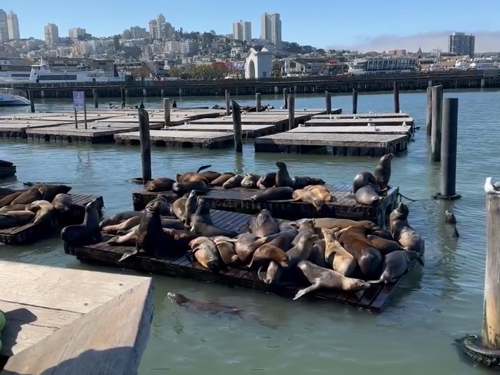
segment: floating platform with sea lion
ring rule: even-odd
[[[112,236],[104,235],[104,241],[93,245],[81,246],[71,246],[66,243],[64,245],[65,253],[76,257],[81,261],[163,275],[188,278],[207,282],[214,282],[232,287],[237,286],[269,292],[285,296],[294,296],[302,286],[281,286],[267,285],[259,279],[255,270],[246,270],[234,268],[230,268],[217,274],[203,267],[196,261],[191,260],[185,255],[174,256],[169,259],[160,259],[142,254],[119,262],[123,254],[134,248],[130,246],[113,246],[104,242]],[[397,287],[406,274],[395,283],[386,285],[374,284],[368,289],[356,292],[339,292],[331,290],[319,290],[309,295],[316,298],[350,305],[377,312],[383,311]],[[247,224],[252,217],[246,214],[225,211],[211,210],[211,214],[214,225],[225,230],[241,233],[245,232]]]
[[[396,207],[399,189],[398,187],[392,187],[377,206],[370,206],[359,204],[351,193],[353,185],[325,185],[330,191],[337,201],[327,203],[318,211],[312,204],[299,201],[284,200],[278,201],[256,202],[248,199],[254,195],[265,190],[240,188],[227,189],[216,187],[210,189],[207,193],[202,195],[212,209],[220,209],[249,214],[256,214],[262,209],[268,209],[276,218],[297,219],[307,217],[314,218],[325,217],[340,218],[356,220],[371,220],[381,227],[385,226],[386,219],[392,210]],[[155,192],[142,191],[133,193],[133,206],[135,211],[140,211],[159,194],[163,195],[169,202],[174,202],[178,197],[173,191]]]

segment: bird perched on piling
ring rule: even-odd
[[[484,189],[487,194],[500,194],[500,183],[498,182],[494,183],[493,184],[492,177],[487,177],[484,185]]]

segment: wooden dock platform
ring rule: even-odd
[[[208,131],[199,132],[193,131],[159,130],[151,130],[150,133],[151,144],[155,146],[173,148],[203,148],[216,149],[230,147],[234,145],[234,138],[232,133],[228,133]],[[138,131],[134,132],[131,132],[115,134],[114,139],[117,144],[138,145],[140,144],[140,135]]]
[[[412,117],[404,118],[349,118],[341,119],[331,118],[333,119],[325,118],[319,118],[321,119],[314,118],[310,120],[305,122],[305,126],[366,126],[369,124],[376,126],[402,126],[413,125],[414,121]]]
[[[9,245],[20,245],[35,242],[48,237],[56,233],[56,229],[60,227],[57,216],[53,220],[42,225],[29,223],[25,225],[6,229],[0,229],[0,242]],[[79,194],[69,194],[73,201],[73,203],[81,207],[80,209],[73,210],[70,217],[64,215],[64,224],[66,225],[79,223],[83,222],[85,211],[85,205],[94,199],[97,198],[103,202],[102,196],[98,196]]]
[[[145,272],[170,276],[188,278],[208,282],[214,282],[232,287],[237,286],[274,293],[288,297],[293,297],[302,286],[289,286],[285,287],[269,286],[258,279],[255,270],[243,270],[235,268],[231,268],[227,271],[215,274],[204,268],[195,261],[191,261],[186,255],[175,256],[168,260],[160,259],[143,255],[130,258],[118,263],[123,253],[132,248],[123,246],[111,246],[103,242],[98,244],[82,247],[72,247],[65,244],[65,253],[76,256],[80,261],[93,262],[114,267],[125,268]],[[311,297],[346,304],[380,313],[387,305],[391,296],[397,287],[397,283],[390,285],[374,285],[368,290],[355,293],[341,292],[330,290],[322,290],[310,294]],[[240,233],[244,232],[251,216],[239,213],[213,210],[211,214],[215,225],[228,230],[234,230]]]
[[[310,133],[297,133],[287,132],[284,133],[260,137],[256,138],[254,144],[256,152],[302,153],[306,153],[317,150],[324,149],[329,154],[336,155],[359,156],[381,156],[387,153],[399,153],[407,150],[409,140],[406,135],[368,134]]]
[[[402,135],[411,136],[412,132],[412,126],[384,126],[380,127],[372,126],[301,126],[288,131],[287,133],[334,133],[357,134],[373,134],[377,135],[392,134],[398,134]]]
[[[338,119],[369,118],[406,118],[411,117],[406,113],[402,112],[398,113],[371,113],[349,114],[343,114],[345,113],[335,114],[332,110],[332,115],[323,114],[315,115],[312,119],[328,119],[333,118]]]
[[[215,118],[226,112],[226,111],[205,109],[205,110],[198,109],[186,110],[174,110],[171,111],[170,118],[170,126],[181,125],[194,120],[208,118]],[[138,116],[137,111],[134,113],[129,113],[124,116],[120,116],[108,119],[111,123],[115,122],[122,123],[131,123],[138,124]],[[149,118],[150,124],[159,123],[164,124],[164,111],[149,111]]]
[[[392,210],[396,208],[399,188],[393,186],[386,196],[377,207],[373,207],[359,204],[351,193],[352,185],[326,185],[336,198],[337,202],[327,203],[319,212],[312,204],[301,202],[285,200],[279,201],[257,202],[249,200],[251,196],[263,190],[239,188],[227,189],[215,187],[203,196],[212,209],[220,209],[249,214],[259,213],[261,209],[268,209],[275,217],[284,219],[295,220],[303,218],[323,217],[342,218],[356,220],[371,220],[384,228],[388,216]],[[142,191],[134,193],[132,197],[134,210],[143,210],[147,204],[159,194],[163,195],[168,201],[173,202],[178,198],[171,190],[163,193]]]
[[[242,134],[243,138],[255,138],[261,136],[268,135],[276,133],[276,129],[275,125],[251,125],[244,124],[242,127]],[[207,131],[207,125],[201,124],[183,124],[185,125],[180,125],[169,128],[170,130],[181,131],[193,131],[202,132]],[[209,130],[212,132],[222,132],[234,134],[233,131],[233,124],[214,124],[209,126]]]
[[[27,138],[26,130],[29,129],[51,127],[53,127],[61,125],[70,124],[70,122],[60,121],[51,121],[29,120],[4,120],[0,119],[0,138],[19,138],[23,139]],[[73,125],[74,128],[74,122]]]
[[[154,312],[152,279],[148,277],[86,271],[0,261],[0,308],[5,314],[7,324],[1,336],[2,343],[1,358],[6,365],[0,368],[3,374],[136,374],[149,337],[150,327]]]

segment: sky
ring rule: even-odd
[[[400,48],[415,52],[420,46],[425,52],[435,48],[447,49],[447,35],[455,31],[476,34],[476,52],[500,51],[500,0],[483,0],[476,2],[469,0],[419,0],[415,1],[393,0],[312,0],[308,1],[290,0],[190,0],[186,1],[164,0],[85,0],[81,1],[51,0],[43,2],[33,0],[5,1],[1,0],[0,5],[7,12],[12,10],[18,14],[21,37],[34,37],[43,39],[44,27],[47,23],[55,23],[59,28],[59,36],[68,36],[68,30],[73,27],[82,27],[95,36],[106,36],[122,33],[124,29],[137,25],[148,29],[148,22],[161,12],[176,29],[182,28],[186,31],[207,31],[214,30],[219,34],[232,34],[232,23],[240,20],[252,22],[252,37],[260,37],[260,20],[262,13],[280,13],[282,22],[282,38],[286,41],[293,41],[303,45],[309,44],[319,48],[347,48],[366,52],[372,50],[380,51]]]

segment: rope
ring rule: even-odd
[[[398,193],[398,195],[401,199],[401,197],[406,199],[412,202],[416,202],[419,200],[410,199],[412,198],[407,197],[404,195],[400,193]]]

